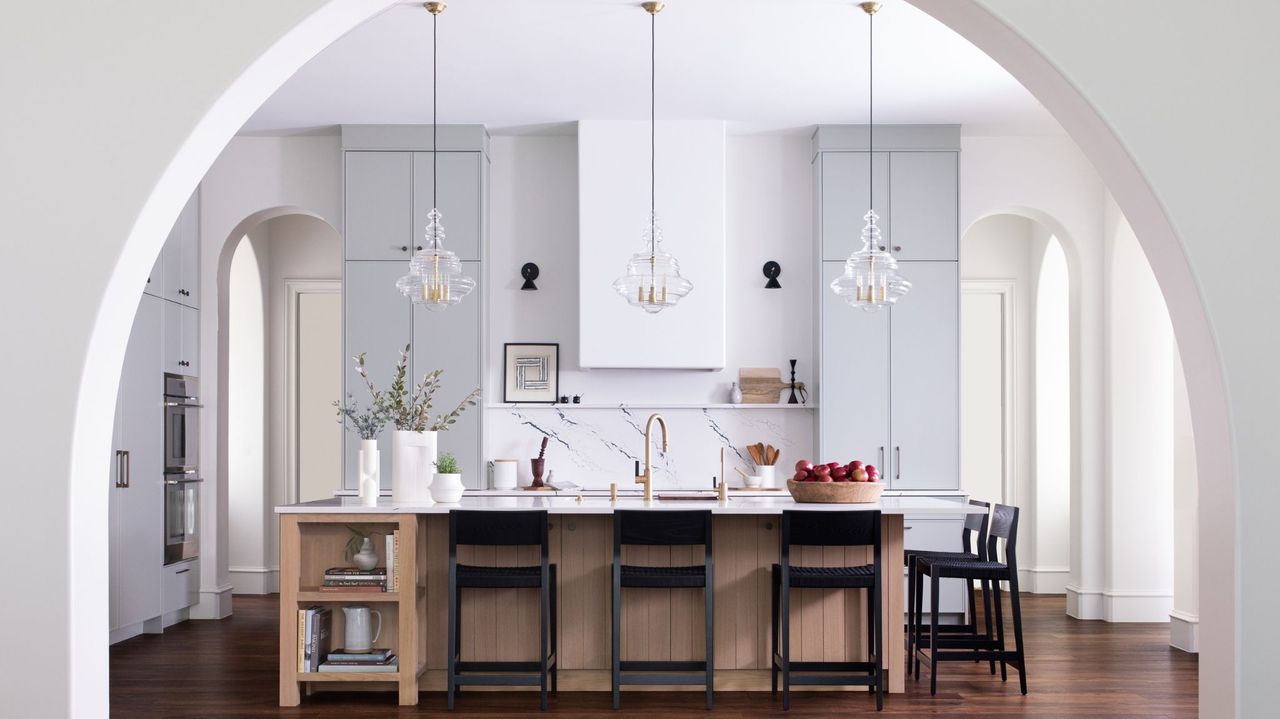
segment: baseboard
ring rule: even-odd
[[[189,613],[191,619],[214,620],[224,619],[232,614],[232,603],[233,585],[228,584],[208,589],[202,588],[200,592],[199,601],[196,605],[190,608]]]
[[[190,620],[190,608],[183,608],[163,614],[161,618],[161,626],[166,629],[176,624]]]
[[[1118,592],[1099,590],[1085,590],[1073,585],[1066,585],[1065,590],[1067,597],[1067,615],[1084,620],[1097,620],[1119,623],[1168,623],[1173,603],[1172,594],[1131,592]]]
[[[1018,569],[1020,591],[1036,594],[1042,594],[1061,595],[1065,593],[1070,580],[1070,568],[1048,567],[1044,568],[1034,568]]]
[[[279,593],[279,567],[229,567],[228,574],[234,594],[263,595]]]
[[[144,633],[144,622],[140,622],[135,624],[125,626],[110,631],[109,638],[109,643],[113,645],[140,635]]]
[[[1170,645],[1185,652],[1197,654],[1199,642],[1199,624],[1198,615],[1175,610],[1169,613],[1170,629]]]

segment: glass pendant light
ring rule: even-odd
[[[425,244],[411,257],[409,273],[396,282],[396,286],[407,298],[431,311],[441,311],[459,302],[475,288],[475,280],[463,274],[461,261],[455,253],[444,248],[445,235],[437,202],[438,190],[437,166],[438,162],[436,105],[437,25],[438,16],[447,8],[444,2],[427,2],[424,6],[432,16],[432,37],[433,41],[432,66],[432,208],[428,215],[429,222],[425,231]]]
[[[874,34],[873,19],[880,6],[880,2],[864,2],[859,5],[869,18],[869,99],[869,133],[868,154],[869,176],[869,209],[863,219],[867,222],[861,233],[862,247],[846,259],[844,273],[830,284],[832,290],[849,304],[871,312],[895,303],[912,289],[911,283],[898,274],[898,263],[881,242],[881,231],[877,224],[879,217],[874,210],[874,92]]]
[[[677,260],[661,248],[662,234],[657,221],[656,208],[656,16],[664,7],[663,2],[646,2],[641,5],[651,17],[651,205],[641,250],[633,255],[627,264],[626,274],[614,281],[612,286],[630,304],[653,315],[675,304],[692,290],[692,283],[681,276]]]

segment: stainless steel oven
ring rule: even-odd
[[[199,475],[199,412],[201,408],[198,392],[198,382],[196,378],[166,373],[164,377],[165,394],[164,401],[164,500],[165,564],[196,558],[198,554],[199,491],[202,480]]]
[[[198,384],[195,378],[166,373],[164,377],[165,390],[164,405],[164,463],[166,472],[183,472],[196,469],[198,465],[199,443],[199,411],[201,407],[198,396]]]
[[[165,541],[165,565],[198,557],[199,489],[203,480],[192,471],[179,473],[166,473],[164,483]]]

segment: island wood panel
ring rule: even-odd
[[[768,670],[771,650],[771,565],[778,561],[778,517],[770,515],[717,515],[713,525],[715,588],[715,665],[718,670]],[[560,669],[609,671],[611,658],[611,594],[612,518],[606,515],[564,515],[552,517],[550,558],[558,570],[558,652]],[[697,660],[704,657],[704,613],[702,592],[695,590],[625,589],[622,610],[622,659]],[[466,590],[462,602],[462,655],[469,660],[533,660],[538,654],[538,598],[535,590]],[[866,607],[861,591],[799,590],[792,592],[792,660],[854,661],[865,658]],[[427,516],[423,556],[426,584],[426,658],[429,669],[444,669],[446,657],[448,516]],[[661,566],[702,564],[702,547],[625,547],[623,562]],[[868,548],[802,547],[793,551],[793,563],[820,566],[845,566],[868,563],[872,557]],[[538,548],[460,547],[460,562],[479,564],[537,564]],[[886,665],[890,670],[890,691],[901,691],[903,655],[901,621],[885,624]],[[896,576],[891,567],[901,566],[902,524],[885,515],[885,576]],[[890,607],[902,607],[901,583],[885,581],[884,598]]]

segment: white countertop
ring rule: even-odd
[[[973,507],[962,500],[955,501],[933,497],[884,497],[877,503],[849,504],[804,504],[795,502],[789,494],[775,492],[767,494],[731,495],[728,502],[722,503],[713,498],[705,500],[665,500],[658,498],[648,505],[641,498],[623,497],[612,503],[607,497],[589,496],[556,496],[527,493],[523,496],[467,495],[458,503],[415,505],[397,502],[387,497],[380,498],[376,506],[364,506],[355,497],[341,497],[276,507],[276,513],[324,513],[445,514],[454,509],[498,511],[544,509],[553,514],[611,514],[615,509],[710,510],[715,514],[739,514],[746,515],[779,514],[784,510],[825,511],[867,511],[880,510],[886,514],[905,515],[956,515],[983,512],[981,508]]]

